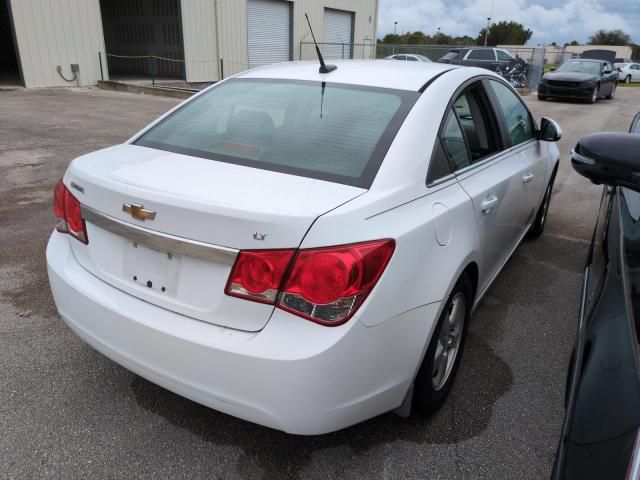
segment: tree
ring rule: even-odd
[[[487,45],[497,45],[501,44],[512,45],[524,45],[532,37],[533,33],[530,29],[525,29],[524,25],[511,21],[501,21],[490,26],[487,38]],[[486,28],[483,28],[476,39],[476,45],[484,45]]]
[[[572,42],[566,43],[565,42],[565,46],[577,46],[580,44],[575,40],[570,41]]]
[[[632,43],[631,36],[620,29],[608,31],[601,29],[596,32],[593,36],[589,37],[589,45],[628,45]]]

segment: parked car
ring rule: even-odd
[[[572,153],[572,163],[576,171],[596,183],[604,186],[583,280],[577,336],[567,377],[565,416],[552,477],[556,479],[622,479],[637,480],[640,476],[640,356],[639,334],[640,328],[640,169],[640,137],[639,114],[631,127],[636,134],[600,133],[582,137]]]
[[[452,48],[442,57],[437,61],[441,63],[453,64],[483,68],[493,71],[504,68],[514,62],[516,58],[506,50],[498,48],[488,47],[471,47],[467,48]]]
[[[632,82],[640,82],[640,64],[636,63],[615,63],[614,66],[618,73],[619,82],[623,82],[628,84]]]
[[[483,68],[500,73],[513,87],[526,87],[528,84],[529,64],[521,58],[513,55],[506,50],[498,48],[488,47],[475,47],[471,48],[454,48],[438,60],[439,63],[444,63]]]
[[[612,99],[615,94],[618,77],[618,73],[610,62],[588,59],[573,59],[564,62],[558,67],[543,75],[538,88],[538,100],[545,100],[550,97],[565,99],[582,99],[594,104],[599,98]]]
[[[540,235],[544,228],[559,156],[560,127],[544,117],[539,126],[519,94],[499,76],[484,70],[431,63],[341,62],[329,73],[323,73],[311,62],[281,64],[245,72],[220,82],[185,101],[122,144],[76,158],[55,188],[54,210],[57,222],[46,251],[51,289],[60,315],[79,336],[105,355],[144,378],[195,401],[243,419],[296,434],[319,434],[340,429],[394,409],[406,416],[411,407],[431,413],[443,403],[453,385],[472,312],[523,237]]]
[[[432,62],[429,58],[422,55],[416,54],[394,54],[396,55],[387,56],[386,59],[391,59],[407,61],[431,62]]]

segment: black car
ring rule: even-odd
[[[517,56],[514,57],[511,53],[504,49],[491,47],[469,47],[465,48],[452,48],[442,57],[437,62],[442,63],[484,68],[498,73],[501,75],[515,87],[526,87],[528,84],[529,64],[523,59]]]
[[[597,221],[591,244],[583,282],[577,337],[567,378],[565,417],[552,476],[553,480],[626,479],[640,479],[640,197],[640,113],[631,125],[636,134],[607,133],[593,134],[582,138],[572,153],[572,164],[578,172],[595,182],[604,185]]]
[[[494,71],[502,70],[515,62],[516,58],[507,51],[503,49],[488,47],[470,47],[466,48],[452,48],[442,57],[437,62],[444,63],[484,68]]]
[[[550,97],[586,100],[590,103],[594,103],[600,98],[610,99],[614,97],[618,79],[618,73],[611,62],[591,59],[576,59],[564,62],[557,68],[543,75],[538,87],[538,100],[545,100]]]

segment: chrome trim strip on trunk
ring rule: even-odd
[[[135,243],[166,252],[200,259],[220,264],[233,265],[239,250],[197,241],[143,228],[133,224],[125,222],[99,212],[85,205],[81,205],[82,217],[87,221],[114,234],[125,238]]]

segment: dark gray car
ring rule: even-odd
[[[576,59],[567,61],[543,76],[538,87],[538,96],[539,100],[545,100],[549,97],[586,100],[590,103],[594,103],[600,98],[610,99],[614,97],[618,79],[618,73],[611,62],[591,59]]]

